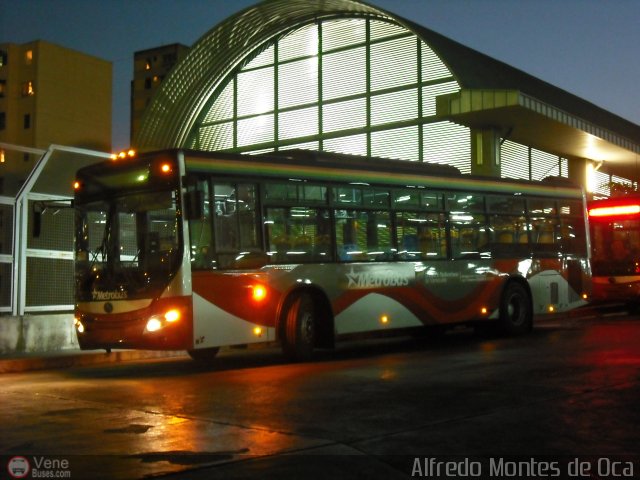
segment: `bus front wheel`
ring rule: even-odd
[[[533,321],[533,316],[531,300],[528,292],[526,288],[518,282],[512,281],[506,285],[501,297],[499,316],[499,325],[502,332],[511,335],[518,335],[526,333],[532,329]]]
[[[315,344],[316,334],[317,322],[316,313],[312,297],[306,293],[299,293],[294,296],[289,303],[284,314],[282,348],[285,355],[289,360],[296,361],[303,361],[311,358]]]
[[[212,363],[216,356],[219,351],[219,347],[209,347],[211,348],[194,349],[186,351],[192,359],[200,363],[207,364]]]

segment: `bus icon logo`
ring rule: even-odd
[[[13,456],[9,461],[7,465],[7,469],[9,474],[12,478],[21,479],[27,477],[30,471],[30,466],[28,461],[25,457],[19,456]]]

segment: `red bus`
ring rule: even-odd
[[[592,255],[593,293],[593,301],[603,301],[624,302],[635,311],[640,303],[640,196],[636,195],[590,201],[588,205]]]
[[[169,150],[89,166],[78,171],[74,203],[76,211],[76,296],[75,321],[81,349],[185,349],[196,359],[212,358],[221,346],[278,341],[289,359],[308,359],[315,348],[331,348],[337,339],[355,333],[480,323],[495,324],[511,335],[530,331],[534,315],[564,311],[583,305],[590,286],[584,198],[581,189],[563,183],[514,181],[464,175],[448,166],[305,151],[287,151],[260,156]]]

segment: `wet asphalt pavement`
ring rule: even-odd
[[[640,414],[640,318],[617,314],[553,319],[538,323],[532,335],[516,338],[486,338],[463,329],[436,340],[403,337],[341,343],[335,352],[321,352],[312,363],[286,364],[277,347],[223,351],[212,367],[204,368],[183,357],[72,367],[50,371],[0,375],[0,451],[2,476],[24,456],[32,472],[70,472],[71,478],[140,478],[144,477],[237,479],[246,478],[438,478],[497,477],[497,473],[525,478],[639,478]],[[585,475],[568,475],[571,462]]]

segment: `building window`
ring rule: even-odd
[[[145,78],[144,88],[148,90],[149,88],[150,90],[152,85],[151,81],[151,78]]]
[[[4,112],[0,112],[0,130],[4,130],[6,127],[6,113]]]
[[[27,50],[25,53],[25,64],[27,65],[31,65],[33,61],[33,50]]]
[[[176,63],[177,59],[177,55],[175,53],[171,53],[169,54],[165,54],[162,56],[163,64],[164,67],[170,66]]]
[[[6,81],[4,80],[0,80],[0,97],[4,97],[5,96],[6,88]]]
[[[31,115],[29,114],[25,114],[24,117],[23,121],[23,125],[24,129],[29,129],[31,126]]]
[[[0,67],[7,65],[8,59],[7,52],[2,50],[0,50]]]
[[[151,59],[149,58],[147,58],[145,62],[145,70],[150,70],[152,65]]]
[[[22,85],[22,96],[32,96],[35,94],[33,82],[31,81],[27,81],[29,82],[24,82]]]

